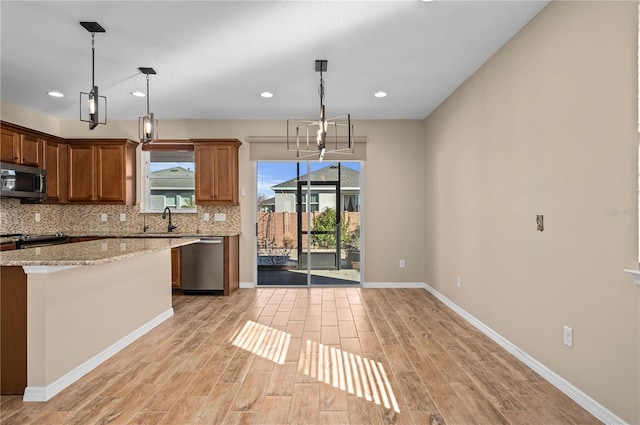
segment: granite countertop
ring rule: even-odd
[[[198,238],[175,237],[173,238],[121,238],[105,239],[67,244],[62,244],[18,250],[0,252],[0,266],[70,266],[103,264],[139,255],[191,244],[197,242]]]

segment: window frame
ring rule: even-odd
[[[155,149],[143,149],[141,153],[141,166],[142,176],[141,181],[140,212],[154,214],[162,213],[164,209],[162,210],[156,209],[151,207],[151,181],[154,179],[150,177],[151,171],[151,152]],[[178,208],[170,206],[172,213],[185,214],[197,214],[197,204],[195,204],[195,157],[194,159],[193,168],[194,166],[193,187],[194,195],[193,193],[194,204],[193,208]],[[176,151],[174,152],[184,151],[184,149],[175,148],[171,149],[164,148],[162,149],[157,149],[165,152]]]

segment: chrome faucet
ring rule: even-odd
[[[162,218],[165,219],[167,218],[167,211],[168,213],[168,232],[172,232],[173,230],[177,228],[177,226],[173,225],[172,226],[171,215],[171,211],[169,207],[165,207],[164,212],[163,210]]]

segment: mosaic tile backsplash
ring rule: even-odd
[[[18,199],[2,198],[0,202],[0,234],[15,233],[46,234],[61,232],[73,235],[129,234],[142,232],[146,224],[148,233],[162,233],[167,231],[168,220],[162,220],[162,213],[140,213],[140,205],[59,205],[37,204],[20,204]],[[206,235],[218,232],[240,232],[240,206],[234,206],[197,206],[197,213],[172,213],[172,223],[178,228],[173,232]],[[225,214],[225,221],[214,221],[214,214]],[[210,221],[203,221],[204,213],[210,213]],[[107,221],[101,222],[101,214],[107,214]],[[35,221],[36,212],[40,214],[40,222]],[[120,221],[120,214],[125,214],[125,221]]]

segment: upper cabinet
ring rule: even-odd
[[[205,205],[238,205],[238,151],[241,141],[234,139],[193,139],[195,152],[195,175],[196,179],[195,190],[196,204]]]
[[[134,205],[136,200],[136,152],[137,142],[125,139],[90,139],[84,140],[73,139],[67,140],[68,146],[68,203],[85,204],[121,204]]]
[[[6,123],[2,123],[1,133],[0,158],[3,161],[31,166],[42,167],[42,141],[40,137],[26,129]]]
[[[47,172],[47,198],[42,202],[47,203],[65,203],[67,196],[67,145],[56,140],[47,139],[43,139],[42,143],[43,161],[43,167]]]

